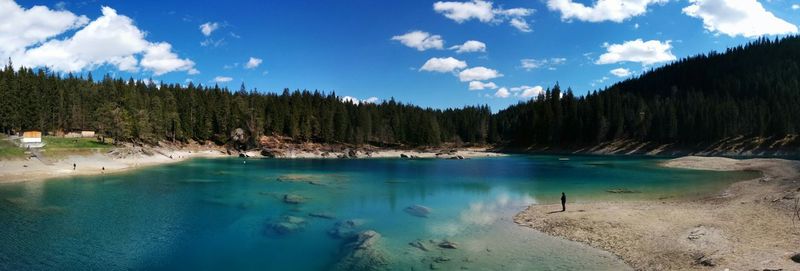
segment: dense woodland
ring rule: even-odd
[[[246,89],[243,84],[237,92],[216,86],[165,84],[156,85],[139,80],[105,77],[99,80],[71,74],[58,74],[39,69],[22,68],[15,71],[9,63],[0,72],[0,130],[9,134],[25,130],[41,130],[51,134],[56,131],[93,130],[122,142],[154,143],[160,141],[188,141],[228,143],[234,129],[241,128],[253,139],[263,135],[282,135],[313,142],[411,146],[436,145],[446,142],[522,146],[541,145],[565,147],[590,145],[621,138],[666,143],[688,143],[707,142],[732,136],[778,136],[797,133],[800,124],[800,80],[800,37],[788,37],[777,40],[760,39],[743,46],[728,49],[725,53],[713,52],[681,60],[583,96],[577,96],[569,89],[563,90],[557,84],[538,97],[492,114],[489,106],[470,106],[458,109],[429,109],[390,100],[378,104],[345,102],[333,93],[285,90],[280,94]]]
[[[538,98],[506,108],[494,116],[493,124],[502,138],[517,146],[543,145],[552,146],[585,146],[616,139],[629,139],[663,143],[694,144],[714,141],[734,136],[780,136],[797,133],[800,128],[800,36],[773,40],[760,39],[743,46],[728,49],[725,53],[712,52],[678,61],[578,98],[568,88],[565,92],[557,85]]]

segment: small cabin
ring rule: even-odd
[[[19,146],[25,148],[41,148],[46,144],[42,140],[42,131],[24,131],[19,139]]]
[[[40,131],[25,131],[24,133],[23,131],[21,142],[24,143],[41,143],[42,141],[42,132]]]

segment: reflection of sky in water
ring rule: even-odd
[[[225,269],[322,270],[339,260],[343,240],[330,237],[328,233],[338,221],[352,219],[363,222],[356,230],[377,230],[383,237],[379,244],[389,253],[394,269],[427,269],[434,257],[445,256],[453,259],[440,264],[443,269],[492,269],[523,270],[574,269],[617,270],[621,264],[609,254],[576,243],[562,241],[513,224],[512,216],[527,205],[535,203],[555,203],[563,190],[571,201],[653,198],[708,193],[749,174],[665,169],[654,166],[657,160],[608,157],[574,156],[566,163],[551,156],[514,156],[494,159],[444,160],[251,160],[245,165],[238,159],[197,160],[128,173],[0,185],[0,270],[52,269],[153,269],[160,270]],[[266,226],[288,216],[303,218],[298,231],[282,236],[264,234]],[[432,209],[428,218],[409,215],[403,209],[416,203]],[[308,199],[305,204],[287,204],[282,202],[284,194],[295,194]],[[457,242],[460,248],[453,250],[438,249],[432,241],[446,240]],[[416,239],[425,242],[433,251],[424,252],[408,244]],[[611,194],[604,191],[616,188],[638,190],[637,194]],[[320,212],[334,214],[336,219],[324,219],[308,215]]]

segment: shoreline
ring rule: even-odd
[[[777,159],[752,159],[740,160],[717,157],[701,157],[687,156],[666,161],[661,165],[667,167],[725,171],[756,170],[762,173],[762,177],[734,183],[721,192],[698,199],[647,200],[641,201],[609,201],[575,204],[568,204],[566,212],[551,212],[562,209],[560,205],[531,205],[513,217],[518,225],[535,229],[546,234],[586,244],[613,253],[636,270],[721,270],[727,268],[738,270],[754,270],[775,269],[792,270],[800,268],[800,263],[794,262],[789,258],[800,251],[800,222],[792,218],[800,193],[800,161]]]
[[[57,159],[46,159],[42,161],[36,158],[8,160],[0,160],[0,184],[44,180],[61,177],[76,176],[88,176],[129,171],[154,166],[176,163],[196,158],[216,158],[237,157],[235,153],[229,154],[222,148],[171,148],[161,147],[155,148],[121,147],[102,152],[96,151],[90,154],[70,154]],[[506,154],[492,152],[484,148],[463,148],[445,153],[437,151],[383,149],[370,151],[369,155],[359,152],[357,156],[348,157],[346,152],[332,152],[325,154],[318,151],[286,151],[287,155],[269,158],[256,151],[241,152],[249,159],[379,159],[386,158],[409,159],[464,159],[506,156]],[[73,171],[73,163],[76,167]]]

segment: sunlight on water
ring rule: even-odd
[[[128,173],[0,185],[0,270],[80,269],[219,270],[322,270],[359,266],[352,263],[383,263],[395,270],[457,269],[554,270],[619,270],[628,268],[612,255],[583,245],[547,236],[533,230],[516,226],[512,221],[513,215],[529,204],[557,202],[561,192],[566,192],[571,202],[606,200],[629,200],[700,196],[719,191],[733,181],[756,176],[751,172],[710,172],[659,168],[658,159],[576,156],[565,162],[553,156],[512,156],[500,158],[461,160],[250,160],[245,164],[238,159],[195,160]],[[346,245],[356,234],[372,229],[381,236],[367,251],[356,252]],[[439,246],[446,241],[454,245],[454,249]],[[628,193],[608,193],[616,189]]]

